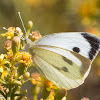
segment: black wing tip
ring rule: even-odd
[[[89,33],[81,33],[82,37],[83,35],[84,37],[85,38],[96,43],[99,43],[100,45],[100,38],[93,34]]]
[[[98,52],[100,49],[100,38],[90,33],[81,33],[82,36],[90,43],[91,47],[91,49],[89,53],[89,58],[92,62],[93,60],[96,56]]]

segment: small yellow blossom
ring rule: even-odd
[[[41,85],[41,81],[40,74],[38,73],[32,73],[31,75],[32,79],[33,77],[32,84],[37,85]]]
[[[6,58],[11,62],[13,58],[13,53],[11,49],[9,52],[7,52]],[[20,61],[21,57],[21,52],[17,52],[17,53],[14,57],[14,58],[18,63]]]
[[[32,63],[31,55],[27,52],[17,52],[15,56],[14,57],[15,60],[21,63],[25,63],[23,64],[28,65]],[[6,55],[7,59],[9,59],[11,61],[13,57],[13,53],[11,49],[8,53],[7,51],[7,57]]]
[[[12,38],[14,35],[15,27],[9,27],[8,30],[9,31],[0,35],[4,37],[5,36],[6,36],[8,40],[9,39],[13,39]]]
[[[54,85],[51,81],[47,80],[44,81],[44,85],[45,85],[47,90],[50,91],[52,90],[50,89],[58,89],[57,86]]]
[[[32,83],[35,85],[41,86],[45,86],[47,90],[47,91],[51,91],[51,89],[57,89],[59,88],[50,81],[46,79],[45,79],[41,76],[39,75],[41,74],[36,73],[34,74],[32,74],[31,77],[35,79],[31,81],[33,82]]]
[[[28,65],[32,63],[31,55],[27,52],[22,52],[21,54],[21,58],[20,63],[25,63],[23,64]]]
[[[2,73],[1,77],[5,77],[3,76],[7,75],[8,72],[7,71],[5,68],[5,65],[3,65],[10,62],[6,59],[4,59],[5,55],[3,54],[1,54],[0,57],[0,72]]]
[[[0,66],[4,64],[8,63],[10,62],[6,59],[3,59],[7,56],[5,54],[1,54],[0,57]]]
[[[53,90],[52,89],[49,96],[49,100],[54,100],[54,96],[55,94]]]
[[[0,71],[2,74],[3,70],[3,66],[0,66]]]
[[[4,58],[4,54],[1,54],[0,57],[0,64],[2,62]]]
[[[8,72],[5,68],[5,66],[0,66],[0,72],[2,73],[1,77],[3,78],[4,76],[8,74]]]
[[[11,49],[8,53],[7,51],[7,59],[11,60],[13,57],[13,53]]]

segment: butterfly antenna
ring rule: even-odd
[[[18,12],[19,17],[21,21],[23,28],[25,32],[25,34],[27,34],[24,24],[22,18],[20,14],[20,12]]]

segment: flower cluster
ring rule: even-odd
[[[8,40],[9,39],[12,39],[14,36],[15,27],[9,27],[8,30],[9,31],[0,35],[2,36],[6,36]]]
[[[7,37],[7,41],[5,43],[4,47],[6,50],[6,54],[1,54],[0,57],[0,85],[3,85],[2,90],[0,90],[0,94],[2,94],[2,96],[6,99],[10,98],[11,100],[15,100],[23,98],[26,94],[27,91],[25,89],[25,92],[21,93],[20,92],[21,86],[23,86],[26,82],[30,80],[29,77],[30,77],[30,73],[28,72],[28,68],[32,65],[32,61],[31,56],[28,52],[21,51],[21,45],[22,47],[21,40],[22,42],[21,37],[22,33],[23,34],[20,28],[11,27],[7,29],[8,31],[8,32],[1,34],[0,35],[4,37],[5,36]]]
[[[6,50],[6,54],[1,54],[0,57],[0,85],[2,85],[3,90],[0,90],[0,92],[4,98],[8,100],[9,97],[12,100],[20,100],[25,97],[26,97],[27,90],[25,90],[22,94],[20,91],[21,88],[26,82],[31,81],[33,85],[32,91],[33,99],[34,100],[36,100],[38,95],[42,87],[42,96],[41,100],[51,100],[58,99],[58,97],[62,99],[63,100],[65,100],[66,90],[62,89],[61,90],[54,84],[51,81],[44,78],[38,73],[35,72],[31,74],[31,78],[30,75],[29,71],[28,73],[28,68],[32,68],[30,67],[33,66],[32,61],[32,56],[29,52],[23,51],[23,50],[25,46],[24,42],[21,38],[22,33],[23,34],[20,28],[18,27],[10,27],[9,29],[8,27],[8,32],[1,34],[1,36],[5,36],[7,37],[7,41],[5,43],[4,47]],[[32,22],[29,22],[27,33],[26,35],[25,33],[25,37],[28,38],[29,36],[30,35],[30,39],[33,41],[34,41],[42,37],[39,31],[35,31],[30,34],[30,26],[31,28],[32,26]]]
[[[11,63],[6,59],[5,60],[6,55],[2,54],[0,56],[0,69],[1,77],[3,77],[8,74],[8,72],[5,66],[5,64],[9,63],[7,64]]]

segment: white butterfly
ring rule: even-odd
[[[83,83],[85,79],[88,75],[91,68],[91,65],[94,59],[98,53],[100,49],[100,38],[93,35],[89,33],[77,32],[73,32],[69,33],[56,33],[45,36],[39,39],[34,42],[28,39],[25,39],[26,42],[29,48],[29,50],[33,57],[33,62],[36,67],[42,74],[45,77],[56,85],[60,88],[65,88],[68,90],[77,87]]]

